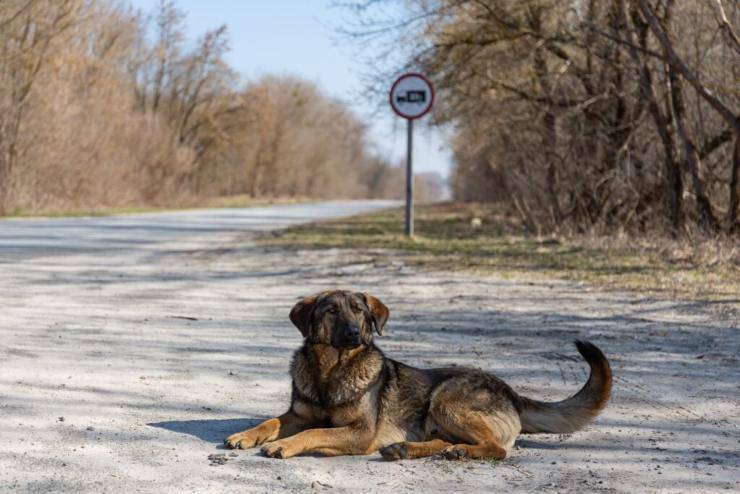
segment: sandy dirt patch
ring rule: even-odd
[[[546,280],[536,283],[447,272],[427,272],[404,265],[402,257],[376,252],[266,250],[254,245],[250,236],[214,231],[159,239],[134,248],[80,250],[0,263],[0,420],[0,489],[22,492],[219,492],[237,490],[250,492],[347,491],[374,492],[528,491],[577,492],[707,492],[740,490],[740,379],[738,311],[715,309],[712,304],[650,300],[632,294],[599,292],[584,285]],[[379,455],[333,458],[305,457],[282,460],[263,458],[257,450],[225,451],[220,444],[225,436],[285,411],[289,398],[288,362],[301,337],[286,315],[298,297],[335,286],[366,290],[381,298],[392,309],[387,331],[377,342],[388,355],[416,366],[463,364],[493,371],[525,396],[558,401],[584,384],[588,371],[571,342],[580,337],[597,343],[611,360],[616,382],[611,403],[594,424],[572,435],[533,435],[520,438],[510,458],[501,462],[425,460],[382,462]]]

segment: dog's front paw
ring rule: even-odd
[[[262,455],[272,458],[285,459],[292,456],[289,452],[287,446],[281,441],[276,441],[266,445],[261,448]]]
[[[241,432],[232,435],[225,439],[224,444],[227,448],[234,449],[248,449],[257,446],[258,442],[253,435],[248,432]]]
[[[408,459],[408,446],[402,442],[398,442],[390,445],[379,450],[379,452],[384,459],[390,461],[404,459]]]

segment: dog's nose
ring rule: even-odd
[[[349,337],[358,337],[360,334],[360,329],[358,325],[349,325],[346,327],[345,334]]]

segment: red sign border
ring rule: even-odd
[[[398,77],[391,87],[389,94],[389,102],[394,112],[399,116],[408,120],[412,120],[420,118],[427,114],[433,107],[435,99],[435,92],[433,84],[425,75],[415,72],[409,72]],[[424,80],[429,85],[431,92],[431,100],[427,109],[422,114],[415,116],[409,116],[404,114],[395,107],[392,97],[395,87],[404,79],[410,77],[418,77]]]

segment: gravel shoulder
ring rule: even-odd
[[[432,492],[468,491],[711,492],[740,490],[740,364],[740,329],[736,311],[717,311],[711,302],[677,302],[644,298],[634,294],[597,291],[584,284],[546,280],[536,282],[421,269],[405,265],[403,256],[385,252],[349,250],[297,251],[257,246],[237,221],[232,227],[192,228],[174,235],[152,236],[145,226],[139,236],[120,237],[112,227],[96,229],[96,239],[85,233],[85,243],[68,248],[51,240],[47,249],[26,257],[22,248],[0,250],[0,437],[0,490],[23,492],[219,492],[236,489],[253,492],[295,491]],[[571,342],[581,337],[596,342],[610,358],[616,380],[612,401],[596,422],[577,434],[522,436],[511,456],[502,462],[423,460],[383,463],[378,455],[333,458],[301,457],[282,461],[262,457],[254,450],[232,452],[221,448],[223,437],[284,411],[290,395],[289,358],[301,339],[286,317],[291,306],[300,296],[336,286],[371,291],[392,309],[387,333],[377,341],[387,354],[415,366],[438,366],[456,363],[483,368],[499,375],[525,396],[558,401],[580,388],[588,371]]]

